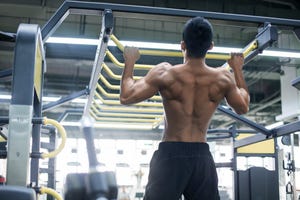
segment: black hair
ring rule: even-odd
[[[201,17],[196,17],[187,21],[184,27],[182,37],[183,35],[183,41],[185,42],[187,50],[187,56],[193,58],[204,58],[206,54],[212,43],[213,31],[212,26],[209,21]]]

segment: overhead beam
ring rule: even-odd
[[[163,15],[178,16],[191,17],[200,16],[211,19],[226,20],[238,21],[245,22],[252,22],[256,23],[263,24],[267,22],[277,25],[289,26],[296,27],[300,27],[300,20],[288,19],[267,17],[247,15],[238,14],[224,13],[204,11],[200,11],[181,9],[177,9],[156,7],[152,7],[131,5],[127,5],[106,3],[102,3],[75,1],[65,1],[57,11],[42,29],[42,35],[43,39],[47,38],[51,32],[55,30],[59,25],[68,15],[71,9],[94,10],[99,10],[110,9],[113,11],[117,11],[135,13],[154,14]]]

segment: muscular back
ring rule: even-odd
[[[234,73],[232,74],[225,69],[208,67],[205,63],[205,59],[201,58],[190,58],[185,56],[185,64],[172,66],[167,63],[162,63],[151,69],[146,76],[138,80],[133,80],[133,70],[135,62],[139,59],[139,53],[137,48],[131,47],[127,47],[124,51],[125,67],[122,76],[121,83],[120,102],[125,105],[137,103],[149,98],[160,92],[162,96],[166,115],[164,141],[171,141],[196,142],[206,142],[206,133],[212,116],[221,100],[225,97],[227,102],[238,114],[242,114],[248,111],[250,99],[246,83],[243,76],[242,69],[244,61],[242,53],[232,53],[228,63],[231,67]]]
[[[165,134],[163,139],[166,141],[206,142],[206,134],[211,118],[220,102],[224,97],[230,82],[229,72],[220,68],[211,68],[205,65],[204,66],[189,64],[184,64],[173,66],[165,64],[165,70],[161,78],[164,82],[162,87],[160,88],[160,92],[163,98],[163,102],[166,116],[165,119]]]

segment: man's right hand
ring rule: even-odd
[[[228,61],[229,66],[234,70],[232,71],[241,70],[243,68],[244,62],[244,57],[242,53],[231,53],[231,57]]]
[[[139,49],[135,47],[131,47],[125,46],[123,55],[125,60],[126,61],[130,61],[134,63],[140,58],[140,56]]]

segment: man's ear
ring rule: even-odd
[[[184,41],[181,41],[181,50],[184,51],[186,50],[186,45]]]
[[[208,50],[209,50],[213,49],[214,45],[214,42],[212,41],[210,46]]]

